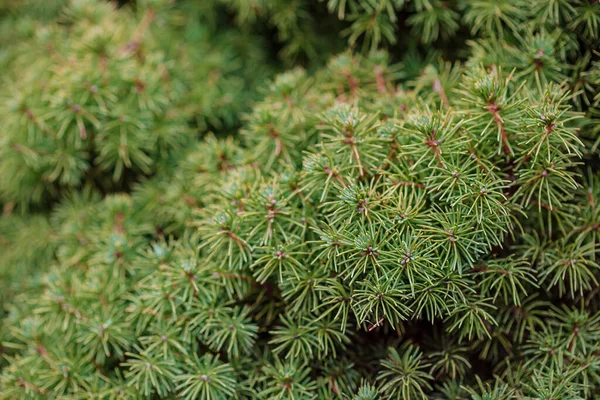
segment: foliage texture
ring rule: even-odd
[[[0,318],[0,399],[455,399],[592,399],[600,397],[600,59],[600,4],[596,1],[440,0],[284,0],[138,1],[119,5],[98,0],[69,0],[39,8],[28,0],[0,1],[2,92],[0,102]]]

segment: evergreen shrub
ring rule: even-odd
[[[35,0],[0,1],[2,92],[0,100],[0,344],[0,398],[5,399],[501,399],[594,399],[600,397],[600,285],[600,3],[594,0],[452,0],[292,0],[143,0],[115,3],[98,0],[62,0],[40,7]]]

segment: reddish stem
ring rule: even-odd
[[[222,232],[225,232],[228,236],[242,247],[244,248],[246,247],[246,243],[245,243],[230,230],[229,229],[221,228]]]
[[[530,203],[534,205],[537,205],[550,211],[554,211],[556,209],[550,205],[538,202],[538,201],[532,199],[531,201],[530,199]]]
[[[511,153],[510,147],[507,134],[502,120],[500,114],[500,107],[493,102],[490,102],[487,109],[492,115],[495,122],[499,129],[501,134],[501,138],[505,154],[507,155]]]
[[[358,80],[353,77],[350,73],[351,72],[346,72],[346,77],[350,91],[352,97],[355,97],[359,84]]]
[[[284,146],[282,142],[278,132],[274,128],[270,128],[269,135],[275,140],[276,144],[275,154],[276,156],[280,155],[281,152]]]
[[[384,78],[383,75],[381,66],[377,65],[379,66],[375,66],[375,73],[377,85],[378,92],[382,94],[386,93],[387,91],[387,86]]]
[[[394,181],[394,186],[404,186],[417,187],[422,189],[426,189],[426,186],[423,184],[415,182],[401,181],[396,181],[395,183]]]
[[[446,95],[443,87],[439,78],[436,78],[433,83],[433,90],[438,93],[441,99],[444,106],[449,107],[450,103]]]

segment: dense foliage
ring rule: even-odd
[[[152,398],[213,399],[592,399],[600,396],[600,72],[600,5],[597,1],[441,0],[234,0],[188,1],[148,0],[119,4],[96,0],[65,0],[39,7],[34,0],[0,1],[0,60],[3,88],[0,100],[0,297],[0,398],[123,399]]]

